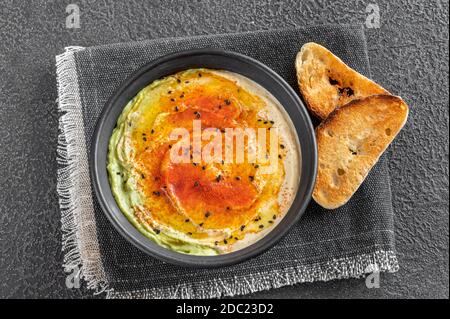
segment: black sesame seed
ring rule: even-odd
[[[168,148],[171,149],[172,147],[172,145],[169,145]]]
[[[192,234],[192,232],[188,232],[187,234],[191,236]]]
[[[143,140],[146,141],[147,141],[147,139],[144,135]]]
[[[268,223],[273,224],[273,221],[271,220],[269,220]]]
[[[242,231],[245,229],[245,225],[242,225],[240,228],[241,232]]]
[[[215,241],[215,245],[218,245],[218,241]]]
[[[276,219],[276,215],[274,215],[271,217],[275,220]]]
[[[231,101],[227,99],[224,100],[224,101],[226,105],[230,105],[231,103]]]
[[[208,210],[205,214],[205,217],[208,218],[211,214]]]
[[[227,210],[231,210],[231,207],[227,206],[226,209]]]
[[[228,243],[226,239],[223,240],[224,244],[227,244]]]
[[[280,148],[284,149],[285,147],[285,145],[281,144],[280,143]]]
[[[177,79],[177,83],[181,83],[181,80],[179,79]]]
[[[178,105],[177,107],[176,105],[174,109],[177,113],[179,110]]]
[[[238,238],[236,237],[233,238],[236,240],[238,240]]]
[[[268,122],[269,121],[264,121],[264,124],[267,124]]]
[[[199,182],[197,181],[194,182],[194,187],[198,187],[199,186]]]
[[[169,99],[173,102],[176,100],[173,98]]]
[[[166,93],[171,94],[173,92],[170,90]]]
[[[202,166],[202,170],[205,170],[206,168],[206,166]]]
[[[189,219],[185,219],[185,222],[189,222],[190,220]]]
[[[200,73],[198,73],[198,77],[202,77],[202,74]]]
[[[259,166],[257,163],[254,167],[255,167],[256,169],[260,167]]]
[[[259,227],[261,230],[264,226],[265,225],[259,225]]]
[[[199,225],[201,228],[204,224],[205,223],[200,223]]]
[[[155,191],[152,193],[156,196],[160,196],[160,192],[159,191]]]
[[[249,180],[252,181],[254,181],[254,176],[249,176]]]
[[[235,179],[239,181],[240,180],[242,179],[238,176],[236,176]]]
[[[276,123],[272,120],[269,122],[272,124]]]
[[[143,174],[141,174],[141,178],[144,179],[145,179],[145,175]]]
[[[280,153],[278,156],[279,159],[282,159],[282,155]]]
[[[121,175],[121,173],[120,172],[116,172],[117,175]]]
[[[152,129],[151,132],[152,135],[154,133],[154,129]]]
[[[155,233],[158,234],[160,233],[160,230],[159,229],[155,229]]]
[[[219,174],[216,178],[216,181],[219,182],[220,182],[220,181],[222,178],[221,174],[220,176]]]

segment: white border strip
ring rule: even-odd
[[[61,216],[62,230],[62,248],[64,252],[63,266],[65,271],[77,274],[86,281],[88,289],[94,289],[97,294],[107,290],[108,285],[102,263],[97,236],[91,187],[83,118],[74,53],[84,49],[83,47],[67,47],[64,52],[56,57],[56,65],[58,96],[58,109],[60,113],[57,153],[58,168],[57,173],[57,189],[62,217]]]

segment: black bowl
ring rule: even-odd
[[[102,209],[110,221],[121,235],[137,247],[146,253],[161,260],[182,266],[215,267],[233,264],[244,261],[261,253],[273,245],[297,222],[304,212],[310,200],[316,176],[317,166],[317,148],[313,126],[306,109],[294,90],[277,74],[268,67],[260,62],[241,54],[214,49],[201,49],[180,52],[168,55],[158,59],[140,68],[122,85],[106,104],[97,123],[93,138],[90,157],[91,176],[95,192]],[[107,170],[107,156],[109,140],[118,118],[126,104],[142,89],[155,80],[191,68],[205,68],[226,70],[246,76],[267,89],[284,106],[294,125],[299,138],[301,163],[300,172],[300,181],[297,193],[289,210],[283,218],[271,231],[258,241],[240,250],[226,254],[214,256],[196,256],[175,252],[158,245],[140,233],[126,218],[117,205],[110,188]]]

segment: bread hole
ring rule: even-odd
[[[337,85],[340,83],[338,81],[330,77],[329,78],[329,83],[332,85]]]
[[[341,168],[338,168],[337,170],[337,174],[340,176],[344,175],[345,174],[345,170]]]
[[[331,130],[326,130],[325,133],[328,137],[333,137],[334,136],[334,132]]]
[[[388,137],[389,136],[392,134],[391,128],[387,128],[385,131],[385,133]]]
[[[339,95],[343,95],[344,93],[349,97],[354,95],[354,90],[350,87],[343,87],[345,88],[340,88],[338,89]]]

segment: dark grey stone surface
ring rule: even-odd
[[[0,297],[55,297],[59,298],[90,297],[91,293],[84,288],[72,290],[66,289],[62,263],[60,217],[56,192],[56,154],[57,122],[54,56],[70,45],[91,46],[101,44],[153,38],[245,31],[331,23],[364,23],[366,19],[366,5],[376,3],[380,8],[381,28],[367,29],[367,39],[373,78],[392,92],[403,97],[411,107],[409,122],[389,150],[396,228],[396,241],[401,268],[398,273],[382,275],[379,289],[367,289],[362,280],[347,280],[297,285],[244,296],[266,298],[368,297],[383,298],[449,298],[449,235],[448,230],[449,178],[449,120],[448,1],[351,1],[231,1],[98,1],[2,1],[0,13],[0,175],[2,179],[0,186]],[[78,4],[81,11],[81,29],[65,29],[66,7],[70,2]]]

